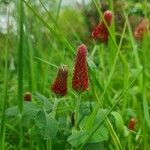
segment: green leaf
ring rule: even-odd
[[[34,125],[30,130],[29,128],[29,133],[32,140],[37,142],[40,143],[42,139],[41,140],[41,135],[38,127]]]
[[[149,128],[150,128],[150,114],[147,100],[145,96],[143,98],[143,106],[145,119]]]
[[[84,142],[88,136],[88,132],[84,130],[80,130],[80,131],[73,130],[72,133],[67,140],[73,147],[77,147],[83,143],[84,143]]]
[[[107,114],[107,109],[99,109],[96,115],[95,121],[94,122],[94,126],[96,126],[104,119],[106,112]]]
[[[115,123],[116,127],[119,132],[123,132],[124,128],[124,123],[121,115],[117,112],[112,112],[111,114],[114,118],[115,119]]]
[[[82,102],[80,107],[80,111],[81,115],[86,116],[88,116],[91,112],[90,107],[90,103],[88,102]]]
[[[33,119],[39,110],[39,107],[31,102],[25,102],[24,105],[22,114],[23,118],[29,119],[32,118]],[[18,115],[19,113],[18,107],[16,106],[9,108],[5,111],[5,115],[9,117],[14,117]]]
[[[107,141],[109,137],[109,134],[107,128],[102,125],[94,134],[91,138],[90,137],[89,143],[96,143],[104,141]]]
[[[24,126],[28,127],[34,123],[34,119],[40,109],[38,106],[30,102],[26,102],[25,101],[23,110],[22,114],[22,118],[23,126]]]
[[[37,114],[35,118],[35,123],[38,128],[39,128],[41,135],[44,140],[46,140],[50,138],[52,138],[57,134],[59,127],[57,121],[46,113],[46,112],[43,111],[45,110],[40,110]]]
[[[92,129],[94,125],[95,126],[96,126],[102,121],[107,110],[97,108],[100,106],[96,105],[92,113],[89,117],[86,123],[85,128],[88,130]]]
[[[94,108],[93,112],[91,114],[88,119],[86,123],[85,128],[88,129],[92,128],[94,122],[96,117],[97,111],[98,113],[99,106],[97,104]]]
[[[85,145],[84,150],[107,150],[106,146],[101,142],[102,143],[89,143]]]
[[[23,114],[22,112],[23,118],[30,119],[34,119],[34,118],[39,111],[40,109],[38,106],[30,102],[26,102],[24,103]]]
[[[19,113],[18,107],[16,106],[8,108],[5,112],[5,115],[9,117],[14,117],[18,115]]]
[[[46,127],[46,115],[44,111],[42,110],[40,110],[37,114],[35,118],[35,124],[40,130],[42,135],[43,135]]]
[[[58,122],[53,118],[47,114],[46,115],[46,125],[45,129],[44,138],[45,139],[53,138],[57,133],[59,128]]]
[[[34,96],[41,104],[46,111],[51,110],[52,110],[53,106],[53,105],[49,100],[49,99],[42,95],[38,93],[35,93],[33,94]]]

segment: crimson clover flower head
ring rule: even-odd
[[[142,39],[145,32],[148,31],[149,25],[149,20],[147,19],[142,19],[142,20],[135,29],[134,32],[134,36],[137,40],[141,40]]]
[[[100,40],[102,42],[107,42],[109,33],[104,23],[102,21],[100,24],[95,27],[92,33],[92,37],[97,40]]]
[[[104,12],[103,15],[104,19],[109,26],[111,24],[113,15],[111,11],[109,10],[108,10]]]
[[[88,77],[87,62],[86,60],[87,48],[84,44],[82,44],[78,47],[77,52],[77,53],[76,57],[74,70],[72,82],[72,86],[74,90],[75,91],[81,93],[87,90],[89,85]]]
[[[92,33],[92,37],[97,40],[100,40],[102,42],[107,42],[108,40],[109,33],[107,28],[104,22],[105,21],[101,21],[93,30]],[[108,10],[104,12],[103,15],[104,19],[108,26],[109,28],[110,26],[112,21],[113,15],[111,11]]]
[[[133,130],[135,130],[136,121],[135,118],[131,117],[133,118],[130,118],[128,125],[128,129]]]
[[[68,71],[67,67],[64,65],[60,67],[59,67],[57,76],[53,83],[51,87],[51,90],[58,96],[65,96],[67,93],[67,85]]]
[[[23,97],[25,101],[31,101],[32,97],[30,92],[25,92]]]

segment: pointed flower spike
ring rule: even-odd
[[[61,96],[65,96],[67,93],[67,85],[68,71],[67,67],[64,65],[59,68],[57,76],[53,83],[51,87],[51,89],[56,95]]]
[[[108,25],[109,26],[111,24],[113,15],[111,11],[108,10],[104,12],[103,15],[104,19]]]
[[[92,37],[97,40],[100,40],[102,42],[107,42],[108,40],[109,33],[107,28],[104,22],[105,21],[101,21],[93,30],[92,33]],[[113,15],[111,11],[108,10],[104,12],[103,15],[104,19],[108,26],[109,28],[110,26],[112,21]]]
[[[128,125],[128,129],[133,130],[135,130],[136,121],[135,118],[131,118],[129,121]]]
[[[87,64],[86,60],[87,48],[84,44],[82,44],[78,47],[77,51],[77,55],[76,57],[74,70],[72,82],[72,86],[74,90],[75,91],[81,93],[87,90],[89,85],[88,76]]]
[[[134,34],[134,38],[135,36],[136,40],[141,40],[143,37],[144,33],[148,31],[149,27],[149,20],[147,19],[143,19],[138,25],[135,29]]]

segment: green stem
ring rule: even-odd
[[[120,140],[115,131],[111,123],[108,118],[107,116],[106,118],[106,123],[110,132],[111,137],[115,146],[115,149],[118,150],[122,150],[122,146]]]
[[[53,108],[52,113],[52,117],[55,118],[57,110],[57,107],[59,102],[59,98],[57,97],[55,97]],[[47,141],[47,150],[51,150],[52,148],[52,141],[53,140],[49,139]]]
[[[58,21],[60,12],[62,0],[59,0],[59,2],[57,12],[56,19],[56,23]]]
[[[52,146],[51,139],[48,139],[47,142],[47,150],[52,150]]]
[[[19,148],[22,149],[23,139],[22,123],[22,119],[23,103],[23,42],[24,38],[23,23],[23,0],[20,0],[19,3],[19,9],[18,7],[19,13],[19,38],[18,53],[18,108],[20,113],[19,118],[20,116],[19,120],[20,118],[20,137]]]
[[[27,57],[29,58],[28,63],[29,63],[29,67],[27,68],[30,70],[26,70],[28,72],[29,71],[29,89],[31,92],[35,92],[36,88],[35,74],[35,70],[34,57],[34,51],[31,39],[29,32],[28,21],[26,16],[24,13],[24,23],[26,28],[26,32],[24,34],[25,40],[27,41],[26,45],[27,45],[28,52],[27,50],[26,57]]]
[[[77,102],[76,105],[75,118],[75,126],[77,129],[78,125],[79,113],[80,104],[81,98],[81,94],[78,94]]]
[[[2,112],[1,125],[0,140],[0,149],[2,150],[6,149],[4,148],[5,138],[5,117],[6,103],[8,95],[7,93],[8,89],[8,38],[9,30],[8,32],[9,20],[9,9],[8,11],[8,15],[7,30],[6,41],[5,56],[5,68],[4,83],[4,97],[2,103]]]
[[[58,97],[55,97],[53,108],[52,114],[54,118],[55,118],[57,110],[57,108],[59,101]]]
[[[135,57],[135,64],[137,69],[140,69],[141,67],[141,65],[138,53],[137,48],[138,48],[136,44],[132,33],[133,33],[129,22],[128,16],[125,11],[126,10],[123,10],[127,23],[128,30],[131,42],[133,50],[133,53]],[[142,75],[140,75],[138,79],[139,88],[140,87],[142,87]]]
[[[142,79],[143,81],[141,89],[142,89],[141,94],[142,94],[143,102],[143,107],[142,114],[144,117],[145,118],[141,120],[143,128],[142,127],[143,135],[144,135],[143,140],[144,150],[146,150],[146,149],[148,146],[148,141],[147,139],[148,135],[148,131],[146,127],[148,126],[150,130],[150,119],[149,108],[148,99],[146,95],[147,93],[147,89],[148,89],[147,87],[148,79],[146,75],[147,68],[146,66],[148,63],[148,59],[147,54],[148,54],[147,52],[149,48],[147,43],[149,42],[148,33],[145,33],[143,37],[142,50],[141,49],[142,53],[142,59],[141,63],[143,68],[143,72]],[[146,12],[145,13],[146,15]]]

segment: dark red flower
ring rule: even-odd
[[[100,40],[102,42],[106,42],[108,39],[109,33],[107,28],[104,22],[104,21],[101,21],[94,29],[92,32],[92,37],[97,40]],[[103,15],[104,19],[108,26],[110,27],[112,20],[113,15],[111,11],[108,10],[104,12]]]
[[[75,91],[79,92],[83,92],[88,89],[88,73],[87,66],[86,57],[87,49],[85,45],[83,44],[82,44],[78,47],[77,52],[77,54],[75,64],[73,77],[72,82],[72,86]]]
[[[24,97],[24,100],[27,101],[31,101],[31,97],[32,97],[30,92],[26,92],[23,97]]]
[[[128,125],[128,129],[133,130],[135,129],[136,122],[135,118],[131,118],[129,121]]]
[[[61,66],[58,71],[57,77],[56,78],[51,87],[51,89],[56,95],[61,96],[65,96],[67,93],[67,82],[68,74],[68,70],[66,66]]]
[[[104,12],[103,15],[104,19],[108,25],[109,26],[111,24],[113,15],[111,11],[108,10]]]
[[[109,39],[108,38],[109,33],[104,23],[102,21],[100,24],[96,26],[92,33],[92,37],[97,40],[100,40],[101,42],[105,42]]]
[[[135,29],[134,33],[134,37],[138,40],[141,40],[142,39],[145,32],[148,31],[149,26],[149,22],[148,19],[143,19]]]

